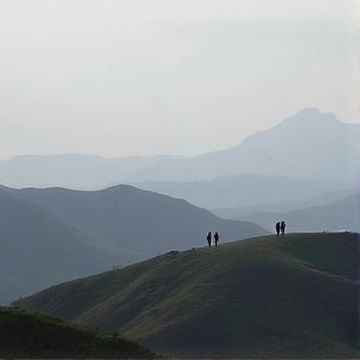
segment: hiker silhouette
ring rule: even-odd
[[[219,235],[218,232],[215,232],[214,237],[214,241],[216,247],[218,244],[219,239]]]
[[[280,233],[280,222],[278,222],[280,221],[276,222],[276,227],[275,225],[276,229],[276,233],[278,237]]]
[[[210,232],[208,232],[207,237],[208,246],[211,247],[211,245],[212,233]]]
[[[285,221],[281,221],[280,227],[281,233],[283,236],[285,234],[285,230],[286,226]]]

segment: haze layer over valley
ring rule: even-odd
[[[249,217],[256,222],[256,213],[269,212],[266,229],[272,230],[273,219],[287,216],[287,212],[302,209],[305,215],[307,207],[330,205],[349,196],[355,196],[358,191],[359,167],[358,141],[360,125],[341,123],[332,113],[324,113],[316,108],[306,108],[287,118],[271,129],[255,133],[247,138],[238,147],[189,158],[172,158],[168,156],[115,158],[109,159],[97,156],[66,155],[48,156],[23,156],[0,162],[0,175],[2,184],[17,188],[33,186],[41,188],[55,186],[83,190],[106,188],[115,184],[127,183],[143,189],[149,190],[185,200],[197,206],[206,208],[225,218],[236,219]],[[349,202],[348,206],[334,222],[326,222],[326,208],[317,223],[310,226],[301,214],[293,223],[293,230],[305,231],[310,230],[337,230],[348,229],[353,231],[359,229],[357,222],[349,219],[358,216],[359,210],[355,202]],[[260,217],[257,222],[265,224]]]
[[[0,162],[1,184],[12,187],[23,187],[30,186],[41,187],[58,186],[77,189],[97,189],[124,182],[137,184],[141,181],[172,181],[176,182],[211,181],[217,178],[245,175],[256,175],[306,180],[320,180],[334,182],[342,184],[333,184],[333,188],[355,187],[359,174],[358,161],[358,137],[360,125],[342,123],[331,113],[323,113],[316,108],[307,108],[284,120],[276,126],[268,130],[255,133],[247,138],[238,146],[233,148],[206,154],[197,157],[172,159],[165,156],[158,156],[146,158],[131,157],[107,159],[97,156],[63,155],[53,156],[21,156]],[[160,188],[160,185],[154,184],[154,188]],[[143,186],[152,187],[146,182]]]

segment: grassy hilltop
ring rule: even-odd
[[[146,358],[148,359],[158,357],[160,355],[140,346],[136,343],[119,336],[115,333],[111,335],[101,333],[97,331],[91,331],[69,323],[57,318],[43,314],[30,313],[17,308],[0,307],[0,356],[4,358],[91,358]]]
[[[264,358],[344,358],[360,356],[358,337],[358,312],[359,292],[356,283],[359,279],[359,235],[346,233],[290,234],[284,237],[268,236],[224,244],[216,248],[201,248],[180,252],[172,252],[135,265],[53,287],[16,303],[25,308],[43,311],[108,331],[116,330],[144,345],[181,357]]]

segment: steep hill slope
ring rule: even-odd
[[[149,254],[157,254],[174,249],[184,249],[203,245],[207,231],[219,231],[222,241],[239,239],[266,234],[269,232],[257,225],[248,222],[224,220],[203,209],[198,208],[182,200],[125,185],[121,185],[98,191],[77,191],[59,188],[11,190],[12,195],[30,201],[46,210],[51,212],[68,224],[86,233],[96,234],[111,244],[136,251],[145,252]]]
[[[287,224],[290,231],[337,231],[346,230],[356,232],[360,232],[360,191],[342,199],[338,200],[331,204],[326,205],[309,207],[288,212],[270,213],[272,212],[258,212],[242,217],[238,217],[238,219],[255,222],[263,226],[269,230],[273,228],[274,219],[286,219]]]
[[[41,314],[29,313],[19,309],[2,307],[0,310],[0,356],[6,358],[53,358],[51,359],[76,358],[139,358],[144,359],[159,358],[160,355],[140,346],[136,343],[120,337],[116,334],[110,335],[100,333],[76,326],[57,318]]]
[[[291,234],[284,237],[268,236],[226,244],[216,248],[204,248],[180,252],[171,252],[153,259],[121,269],[53,287],[16,303],[23,308],[43,311],[91,326],[96,326],[109,331],[117,330],[141,343],[180,357],[267,358],[339,358],[356,357],[360,355],[358,325],[359,235],[350,233],[321,233],[317,234]]]
[[[28,202],[13,197],[3,190],[0,190],[0,303],[5,303],[60,282],[110,269],[114,266],[126,265],[145,258],[126,250],[105,244],[98,238],[88,236],[76,229],[64,223],[55,216]]]

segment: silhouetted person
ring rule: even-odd
[[[276,222],[276,227],[275,225],[276,229],[276,233],[278,237],[280,233],[280,222]]]
[[[215,246],[219,245],[218,244],[219,239],[219,235],[218,232],[215,232],[214,237]]]
[[[285,230],[286,226],[285,221],[281,221],[280,230],[281,230],[281,234],[284,235],[285,234]]]
[[[211,247],[211,245],[212,233],[210,232],[208,232],[207,237],[208,246]]]

